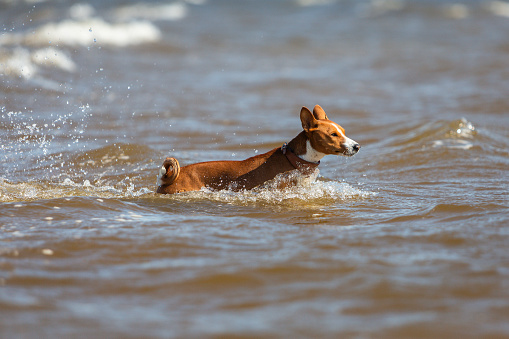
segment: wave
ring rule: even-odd
[[[411,127],[405,127],[399,130],[395,131],[392,137],[387,143],[397,149],[403,149],[412,150],[416,148],[420,149],[429,146],[435,147],[456,148],[469,149],[473,147],[477,138],[478,132],[473,123],[470,122],[464,118],[451,121],[439,121],[427,123],[420,123]]]
[[[85,47],[97,44],[103,46],[123,47],[155,42],[159,41],[162,35],[161,32],[155,25],[148,21],[135,21],[127,23],[109,23],[100,18],[89,18],[81,20],[73,20],[69,19],[57,23],[51,22],[43,25],[29,32],[23,33],[5,33],[0,39],[0,45],[15,44],[21,44],[31,46],[63,45],[67,46],[76,47],[81,46]]]
[[[112,198],[117,199],[138,197],[143,195],[152,193],[156,188],[138,187],[136,181],[126,177],[121,178],[115,183],[107,184],[95,183],[91,183],[89,179],[85,179],[80,182],[75,181],[69,176],[60,183],[44,180],[38,180],[16,183],[11,183],[5,178],[0,178],[0,202],[15,202],[45,200],[72,197],[83,197]]]
[[[448,121],[443,120],[424,123],[415,123],[409,126],[388,126],[387,139],[383,140],[382,149],[374,150],[364,149],[368,152],[377,151],[374,155],[377,176],[392,176],[398,174],[409,175],[414,180],[428,180],[430,175],[437,179],[442,177],[442,173],[449,171],[453,168],[458,172],[474,170],[477,165],[473,162],[464,163],[464,160],[479,154],[491,153],[496,154],[498,150],[496,136],[490,135],[478,130],[475,124],[464,118]],[[495,166],[499,165],[489,164]]]
[[[430,220],[440,220],[444,222],[478,219],[482,219],[489,214],[493,215],[499,212],[504,212],[507,208],[502,204],[498,203],[495,201],[487,201],[475,204],[475,205],[461,201],[452,202],[432,203],[421,206],[421,208],[415,209],[406,213],[404,212],[399,216],[385,220],[383,222],[392,224],[397,223],[417,224],[421,223],[425,224],[429,224]],[[443,234],[443,230],[438,230],[431,228],[426,230],[426,233],[432,235],[436,233],[440,233]],[[453,230],[450,231],[454,234]]]
[[[134,144],[113,144],[96,149],[76,152],[61,152],[42,155],[35,151],[28,151],[23,160],[12,158],[16,165],[11,165],[11,176],[17,178],[17,182],[4,177],[0,177],[0,201],[6,202],[11,201],[50,199],[72,196],[97,196],[107,198],[118,198],[131,197],[153,192],[155,188],[156,166],[152,159],[161,157],[147,146]]]
[[[461,120],[454,121],[448,124],[445,135],[445,139],[434,140],[432,143],[432,147],[443,147],[453,149],[459,149],[468,150],[474,146],[473,140],[474,140],[477,133],[476,129],[472,123],[468,121],[464,118],[459,119]]]

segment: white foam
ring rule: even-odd
[[[501,1],[490,1],[486,6],[487,10],[496,15],[505,17],[509,17],[509,3]]]
[[[65,52],[52,47],[47,48],[39,49],[31,54],[32,60],[35,64],[49,66],[53,66],[69,72],[73,72],[77,69],[76,65],[69,56]]]
[[[324,205],[349,199],[366,198],[377,195],[377,193],[364,191],[356,188],[346,183],[342,183],[335,181],[327,181],[317,180],[319,170],[310,176],[301,175],[297,170],[291,173],[293,179],[297,180],[298,184],[280,188],[281,181],[286,181],[281,175],[261,186],[251,190],[236,191],[226,190],[215,191],[205,188],[200,191],[171,196],[173,199],[187,199],[191,198],[202,199],[204,198],[216,201],[237,204],[241,204],[261,203],[279,207],[284,206],[291,208],[304,208],[308,206]]]
[[[304,7],[317,6],[326,5],[336,2],[333,0],[296,0],[297,5],[300,6]]]
[[[92,17],[95,13],[96,12],[94,8],[89,4],[85,3],[78,3],[71,6],[68,12],[69,12],[69,16],[74,19],[81,19],[79,20],[86,19]]]
[[[120,20],[127,21],[134,19],[159,20],[166,20],[170,21],[182,19],[187,15],[187,8],[184,3],[161,4],[156,5],[152,4],[139,3],[133,5],[125,6],[120,8],[115,11],[116,18]]]
[[[451,149],[460,149],[467,150],[472,148],[474,144],[470,142],[465,140],[457,139],[451,139],[449,140],[437,140],[433,141],[433,147],[445,147]]]
[[[156,42],[161,38],[161,33],[159,29],[151,23],[147,21],[134,21],[127,23],[109,23],[100,18],[89,18],[80,20],[67,20],[57,23],[48,23],[37,28],[33,32],[29,32],[24,34],[6,33],[0,37],[0,43],[7,44],[26,44],[34,46],[48,45],[89,46],[95,43],[105,46],[106,45],[120,47]]]
[[[64,52],[55,48],[51,47],[36,50],[32,52],[25,48],[17,47],[11,50],[7,49],[0,51],[0,73],[4,74],[11,77],[20,77],[26,79],[33,79],[37,74],[39,70],[39,66],[50,67],[55,67],[65,71],[72,72],[76,70],[76,65],[68,55]],[[44,79],[38,79],[42,81]]]
[[[32,59],[29,50],[19,47],[18,47],[11,51],[0,51],[0,73],[13,77],[19,77],[27,79],[31,78],[37,71],[37,66],[32,63]]]

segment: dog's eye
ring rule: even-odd
[[[338,136],[337,133],[332,133],[331,136],[336,137]]]

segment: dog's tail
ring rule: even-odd
[[[180,171],[180,166],[178,161],[174,158],[166,158],[162,166],[159,171],[157,179],[157,186],[165,186],[173,184],[177,179],[179,175]]]

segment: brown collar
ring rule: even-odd
[[[321,162],[315,163],[306,161],[300,158],[296,155],[293,152],[288,146],[285,142],[281,148],[281,149],[283,153],[291,164],[292,164],[292,166],[300,171],[305,174],[310,174],[317,168],[320,163]]]

